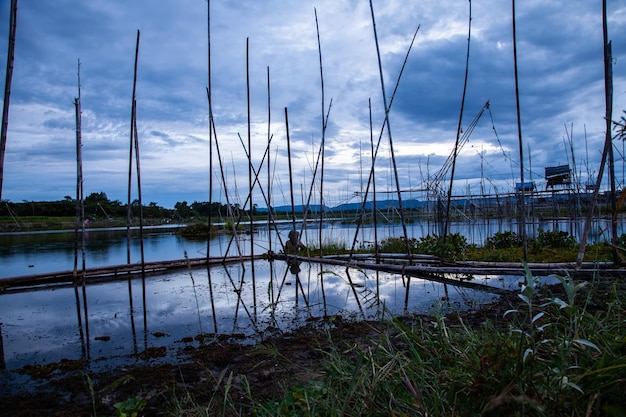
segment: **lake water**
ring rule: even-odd
[[[286,332],[307,324],[321,323],[323,318],[360,319],[376,319],[385,314],[418,314],[431,312],[435,309],[459,309],[474,308],[497,298],[492,293],[449,286],[414,278],[408,281],[400,275],[325,265],[303,263],[297,275],[291,272],[285,262],[255,261],[229,265],[172,272],[140,279],[88,285],[84,288],[63,287],[0,294],[0,367],[11,370],[30,364],[45,364],[68,359],[88,358],[91,367],[141,361],[137,354],[151,348],[163,348],[166,352],[165,359],[176,357],[189,345],[198,345],[197,335],[251,341]],[[0,279],[28,274],[72,270],[74,261],[74,232],[38,233],[0,235]],[[144,231],[144,251],[146,262],[206,256],[206,243],[180,238],[173,228],[155,228]],[[87,267],[125,264],[126,256],[126,230],[89,230],[85,236]],[[234,244],[229,236],[220,236],[211,241],[210,256],[249,254],[253,239],[255,254],[280,250],[278,235],[286,242],[289,227],[283,226],[277,231],[260,228],[253,236],[243,236]],[[480,243],[497,231],[514,230],[514,222],[492,221],[474,225],[466,223],[452,224],[451,233],[460,232],[472,243]],[[322,229],[322,241],[353,243],[355,225],[326,224]],[[520,276],[475,276],[474,281],[502,288],[517,289]],[[412,224],[407,226],[410,236],[418,238],[433,232],[434,225]],[[379,241],[389,236],[402,236],[400,225],[385,225],[376,231]],[[133,231],[131,242],[131,262],[139,262],[141,251],[138,231]],[[374,228],[364,226],[357,237],[358,245],[374,242]],[[318,229],[311,228],[302,235],[307,243],[319,241]],[[563,231],[572,225],[559,222],[547,222],[541,229],[551,230],[551,226]],[[605,236],[601,223],[591,228],[596,239]],[[13,374],[5,374],[2,378],[18,378]]]

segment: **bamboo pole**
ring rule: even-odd
[[[463,117],[469,69],[470,46],[471,42],[471,27],[472,17],[471,0],[469,2],[468,32],[465,67],[464,81],[460,111],[458,120],[455,144],[453,154],[449,187],[446,205],[446,211],[444,219],[444,224],[441,251],[441,257],[444,258],[447,256],[446,251],[446,241],[448,232],[450,217],[450,210],[456,162],[456,160],[459,150],[459,145],[462,128],[462,121]]]
[[[522,132],[520,111],[519,90],[519,85],[517,59],[516,25],[515,0],[512,0],[512,22],[513,44],[514,71],[515,85],[516,109],[520,162],[520,181],[522,185],[520,192],[520,201],[521,233],[523,245],[523,259],[527,261],[527,244],[525,199],[524,180],[524,162],[523,149]]]
[[[284,108],[285,118],[286,135],[287,145],[288,166],[289,174],[290,193],[291,203],[292,225],[292,230],[296,230],[296,226],[295,205],[293,189],[293,176],[292,169],[291,152],[290,137],[288,115],[288,111],[287,107]]]
[[[250,81],[249,58],[249,37],[246,40],[246,76],[247,98],[247,131],[248,153],[248,163],[249,205],[250,242],[251,270],[252,280],[253,304],[255,321],[257,316],[256,289],[256,278],[254,260],[254,215],[253,192],[254,187],[252,171],[252,167],[251,128],[251,116],[250,93]]]
[[[325,93],[323,71],[321,46],[319,26],[316,8],[314,8],[316,27],[320,73],[321,91],[321,110],[322,132],[321,142],[320,146],[321,158],[320,191],[320,201],[319,216],[320,220],[319,235],[319,239],[320,257],[322,254],[322,229],[321,225],[323,221],[323,209],[324,203],[323,194],[324,172],[325,141],[325,136],[327,125],[327,117],[325,118],[326,111],[325,106]]]
[[[375,173],[375,163],[383,136],[389,111],[385,112],[385,119],[382,124],[379,133],[375,149],[373,153],[373,159],[365,191],[362,198],[360,210],[364,211],[370,188],[372,184]],[[394,89],[394,91],[389,102],[388,110],[391,110],[394,100],[397,91],[413,45],[418,32],[421,27],[418,25],[412,39],[408,49],[401,69],[398,75]],[[357,220],[357,226],[351,248],[351,253],[354,253],[359,230],[360,230],[361,224]]]
[[[211,13],[210,0],[207,0],[207,76],[208,80],[207,89],[209,120],[209,206],[207,233],[207,245],[206,249],[207,255],[207,261],[211,258],[211,237],[213,206],[213,127],[212,122],[213,118],[212,105],[212,85],[211,62]],[[212,283],[212,276],[208,262],[207,263],[207,272],[209,291],[213,321],[214,331],[216,334],[218,330]]]
[[[134,142],[134,123],[136,99],[136,88],[139,46],[140,38],[140,31],[137,30],[136,44],[134,66],[132,95],[131,100],[131,117],[130,130],[129,153],[129,167],[128,176],[127,199],[127,217],[126,221],[127,255],[127,264],[131,264],[131,195],[133,156]],[[134,318],[134,304],[132,288],[132,278],[129,274],[127,278],[128,287],[129,303],[131,326],[133,341],[133,346],[136,353],[138,349],[137,344],[137,336]]]
[[[222,184],[227,205],[227,210],[229,218],[233,219],[232,206],[230,202],[230,198],[226,182],[226,178],[223,164],[223,160],[221,154],[217,133],[215,127],[214,119],[212,116],[212,110],[210,119],[211,127],[213,131],[215,143],[215,147],[219,163],[220,173]],[[238,252],[240,257],[244,257],[243,256],[240,245],[238,240],[236,241]],[[234,236],[238,235],[234,222],[232,222],[232,226],[231,230]],[[209,90],[207,86],[207,97],[210,97]],[[227,252],[224,256],[224,259],[227,255]]]
[[[136,100],[133,106],[134,115],[133,116],[134,140],[136,164],[138,194],[139,212],[139,231],[141,263],[142,287],[142,298],[144,314],[144,329],[147,329],[146,314],[146,303],[145,268],[144,236],[143,210],[141,182],[140,159],[138,135],[136,112]]]
[[[2,194],[4,171],[4,161],[7,137],[10,98],[12,79],[14,64],[14,52],[16,36],[17,18],[17,0],[11,0],[11,5],[9,31],[9,41],[7,53],[7,61],[3,107],[2,122],[0,134],[0,201],[2,201]]]
[[[210,0],[207,0],[207,64],[207,76],[208,80],[207,89],[209,120],[208,130],[209,128],[209,207],[208,220],[207,243],[207,258],[210,258],[210,248],[213,204],[213,155],[213,136],[212,121],[213,117],[212,108],[212,85],[211,62],[211,35]],[[211,289],[210,282],[211,278],[209,273],[209,284]]]
[[[386,124],[391,157],[398,200],[398,206],[405,242],[405,249],[407,254],[411,253],[402,203],[402,198],[394,150],[389,116],[390,106],[388,106],[381,59],[373,5],[372,0],[370,0],[370,7],[377,54],[379,72],[385,115],[385,124]],[[355,241],[357,236],[355,235]]]
[[[82,351],[83,356],[86,357],[88,352],[85,343],[85,337],[81,309],[81,303],[78,288],[78,253],[79,227],[81,230],[81,250],[82,258],[81,278],[85,308],[85,324],[88,320],[86,292],[85,287],[85,233],[84,200],[82,162],[82,122],[81,99],[80,66],[80,60],[78,60],[78,97],[74,100],[75,107],[76,129],[76,150],[77,170],[76,193],[76,207],[75,230],[74,253],[73,285],[74,289],[76,304],[78,325]]]
[[[595,186],[592,198],[585,223],[581,239],[577,262],[578,266],[582,265],[585,253],[587,238],[590,230],[595,208],[597,204],[598,195],[607,159],[612,158],[612,144],[611,129],[612,107],[612,52],[611,43],[608,39],[608,35],[606,9],[606,0],[602,0],[603,34],[604,68],[605,82],[605,119],[606,123],[605,142]],[[616,234],[614,230],[617,222],[613,221],[611,227],[612,234],[611,238],[613,245],[613,259],[614,263],[618,263],[619,259],[615,244]],[[615,214],[615,195],[613,185],[611,193],[611,197],[613,208]]]
[[[376,258],[378,263],[379,248],[377,226],[377,206],[375,175],[371,178],[372,186],[372,220],[374,227],[374,245]],[[372,169],[374,169],[375,158],[374,157],[374,147],[373,128],[372,109],[371,102],[371,98],[369,98],[368,101],[370,133],[370,141],[371,159]],[[377,295],[378,293],[378,286],[379,284],[377,279]]]
[[[128,183],[127,192],[127,217],[126,221],[127,231],[127,263],[131,264],[131,193],[133,160],[134,138],[134,121],[135,115],[136,93],[138,58],[140,37],[140,31],[137,29],[136,45],[134,65],[133,85],[131,103],[131,113],[130,134],[129,157]]]

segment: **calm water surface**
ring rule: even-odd
[[[140,361],[136,354],[155,347],[166,349],[166,358],[178,357],[187,345],[199,345],[194,337],[201,334],[247,337],[251,341],[285,332],[328,316],[356,319],[375,319],[387,312],[391,314],[424,313],[439,309],[459,309],[474,308],[497,298],[491,293],[444,285],[414,278],[409,281],[398,275],[315,264],[301,264],[299,274],[291,273],[285,262],[257,262],[173,272],[141,279],[89,285],[83,290],[69,287],[0,294],[0,367],[11,370],[30,364],[45,364],[62,360],[88,358],[92,367]],[[0,278],[39,273],[72,270],[74,262],[74,232],[0,235]],[[159,228],[144,231],[144,250],[146,262],[207,256],[206,242],[191,241],[176,235],[175,229]],[[87,267],[126,264],[126,230],[89,230],[85,237]],[[454,224],[450,231],[462,233],[471,243],[481,243],[497,231],[514,230],[515,222],[492,221],[479,224]],[[228,235],[211,240],[211,256],[251,252],[252,237],[244,236],[232,244]],[[280,251],[279,236],[286,241],[289,227],[274,231],[260,230],[253,236],[255,252]],[[329,223],[322,228],[322,241],[352,243],[356,227]],[[503,288],[517,289],[520,276],[475,276],[474,281]],[[412,224],[407,226],[410,236],[418,238],[437,231],[430,224]],[[568,223],[548,222],[540,226],[545,230],[557,229],[576,234],[581,226]],[[377,236],[379,241],[389,236],[402,236],[400,225],[378,227]],[[357,245],[369,245],[375,240],[374,228],[364,227],[357,236]],[[139,262],[141,258],[139,234],[134,230],[131,241],[131,262]],[[303,232],[303,241],[316,243],[319,238],[319,231],[310,229]],[[592,239],[603,239],[606,233],[601,223],[592,228]],[[1,373],[10,386],[17,376],[11,373]],[[529,231],[530,236],[539,226],[534,224]]]

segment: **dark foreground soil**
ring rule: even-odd
[[[81,368],[72,370],[55,370],[54,377],[38,376],[44,385],[35,392],[0,397],[0,416],[113,416],[119,414],[113,404],[137,397],[148,401],[140,416],[172,415],[175,398],[180,402],[189,397],[199,404],[209,404],[211,398],[219,398],[224,387],[229,387],[231,396],[243,395],[246,383],[254,397],[260,401],[281,398],[290,387],[303,385],[320,374],[324,362],[328,357],[324,351],[346,345],[361,345],[365,348],[376,341],[380,331],[393,331],[393,327],[384,322],[346,322],[335,316],[331,325],[313,324],[294,333],[263,341],[255,346],[219,341],[186,349],[180,363],[157,364],[149,358],[144,361],[145,365],[117,369],[94,374]],[[480,310],[451,314],[446,322],[452,327],[462,313],[464,325],[479,326],[486,320],[501,321],[505,311],[518,301],[516,293]],[[429,317],[401,317],[406,324],[421,321],[429,325]]]

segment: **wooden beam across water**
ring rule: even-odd
[[[61,272],[46,273],[6,278],[0,278],[0,287],[3,292],[16,292],[45,287],[71,285],[73,281],[73,271],[59,271]],[[228,264],[251,261],[252,256],[233,256],[231,257],[197,258],[152,262],[146,262],[143,266],[146,275],[155,275],[181,269]],[[85,270],[85,277],[88,284],[112,281],[121,281],[142,276],[142,263],[127,264],[89,268]],[[258,255],[254,258],[261,259],[263,255]]]
[[[374,255],[358,254],[353,256],[343,255],[316,257],[298,256],[272,253],[268,254],[255,255],[254,259],[264,259],[294,262],[320,263],[369,270],[373,270],[414,277],[457,286],[472,288],[499,294],[509,292],[497,287],[471,282],[471,276],[501,275],[525,276],[524,264],[508,262],[488,262],[468,261],[442,262],[435,256],[422,255],[380,254],[377,263]],[[527,263],[526,265],[534,276],[569,276],[576,279],[609,278],[626,278],[626,268],[617,266],[612,263],[584,263],[579,267],[574,263]],[[6,278],[0,278],[0,290],[4,292],[17,292],[43,288],[72,285],[73,281],[73,271],[61,271],[59,272],[36,274]],[[156,275],[180,269],[248,262],[252,260],[252,256],[230,256],[232,257],[194,258],[144,263],[145,275]],[[142,276],[142,263],[135,263],[91,268],[84,270],[87,284],[111,281],[120,281]]]
[[[466,277],[491,275],[492,276],[518,276],[522,277],[527,273],[523,263],[501,262],[483,262],[473,261],[441,262],[435,257],[420,255],[415,256],[397,255],[383,255],[378,258],[388,260],[376,264],[374,256],[356,256],[352,259],[346,256],[309,257],[278,254],[273,258],[293,262],[312,262],[329,264],[362,269],[368,269],[415,277],[457,286],[466,287],[500,294],[510,292],[499,288],[473,282]],[[527,263],[526,266],[535,277],[560,276],[568,276],[572,278],[587,280],[595,278],[626,278],[626,269],[609,262],[604,263],[596,262],[583,263],[579,268],[575,262],[569,263]]]

